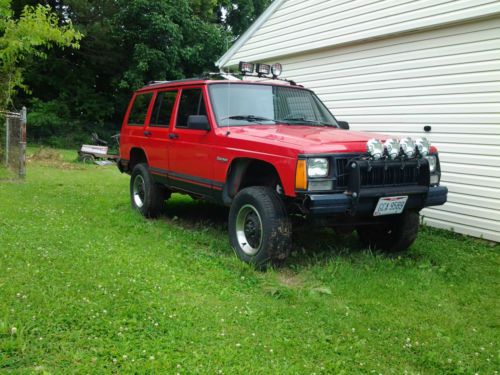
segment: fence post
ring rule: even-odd
[[[6,115],[5,120],[6,135],[5,150],[5,166],[8,167],[9,163],[9,156],[10,140],[10,136],[9,132],[10,128],[10,124],[8,115]]]
[[[23,106],[21,113],[20,124],[21,129],[20,130],[20,139],[19,144],[20,148],[19,165],[19,176],[23,179],[26,175],[26,135],[27,113],[27,109]]]

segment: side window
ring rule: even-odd
[[[149,105],[152,97],[153,93],[148,93],[144,94],[140,94],[136,96],[129,116],[128,121],[128,125],[135,126],[143,126],[145,122]]]
[[[178,128],[187,128],[187,120],[190,115],[206,115],[206,110],[201,89],[186,89],[182,91],[180,99],[177,117],[176,126]]]
[[[156,98],[150,122],[150,126],[167,127],[169,126],[171,117],[177,94],[177,91],[167,91],[163,92],[159,92]]]

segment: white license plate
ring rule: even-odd
[[[380,198],[373,214],[373,216],[378,216],[387,215],[398,214],[402,213],[408,198],[408,196],[397,196],[395,197],[384,197]]]

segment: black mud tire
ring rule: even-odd
[[[165,202],[170,196],[170,194],[166,188],[162,185],[155,183],[149,171],[148,165],[144,163],[141,163],[134,166],[131,176],[130,183],[130,195],[132,208],[140,212],[145,218],[156,218],[164,212]]]
[[[363,245],[370,248],[382,250],[386,252],[395,254],[404,252],[410,247],[415,240],[417,236],[419,228],[419,213],[415,211],[407,211],[400,215],[387,218],[385,222],[373,225],[361,226],[357,228],[358,237]]]
[[[292,228],[291,222],[287,214],[284,203],[276,191],[269,187],[261,186],[255,186],[243,189],[237,194],[231,205],[228,222],[230,243],[238,257],[243,261],[253,265],[258,269],[263,270],[272,264],[281,265],[289,254],[291,246]],[[253,243],[249,246],[242,246],[248,238],[252,243],[252,233],[247,233],[247,225],[252,223],[252,218],[261,223],[261,234],[253,236]],[[245,229],[242,235],[242,222]],[[255,239],[260,237],[260,241]]]

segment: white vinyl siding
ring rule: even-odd
[[[500,13],[500,1],[496,0],[385,0],[381,1],[367,0],[288,0],[283,3],[269,18],[238,50],[225,65],[236,65],[240,60],[257,61],[274,57],[287,55],[369,39],[379,38],[384,36],[473,19]]]
[[[398,135],[425,136],[439,149],[442,171],[442,184],[449,188],[448,202],[443,206],[422,210],[425,220],[431,225],[500,242],[500,15],[496,14],[481,19],[377,39],[312,51],[306,49],[300,54],[286,55],[287,50],[277,47],[272,56],[267,55],[267,62],[282,62],[284,69],[284,76],[314,90],[339,120],[349,121],[351,129]],[[273,18],[280,16],[284,20],[287,9],[291,7],[309,9],[304,4],[320,7],[330,2],[288,0],[284,3],[263,26],[259,32],[275,24]],[[260,44],[264,50],[269,45],[262,40],[249,45],[245,44],[229,61],[235,61]],[[484,1],[468,2],[470,8],[461,10],[466,13],[481,7]],[[291,29],[286,35],[299,43],[302,37]],[[419,1],[406,4],[422,3],[447,5],[451,3],[442,1],[431,2]],[[302,14],[296,13],[296,25],[301,24]],[[431,133],[425,133],[423,129],[427,125],[432,127]],[[344,2],[345,7],[352,6],[351,2]],[[455,6],[464,1],[454,1]],[[255,33],[250,42],[259,34]],[[357,25],[353,23],[354,32]]]

